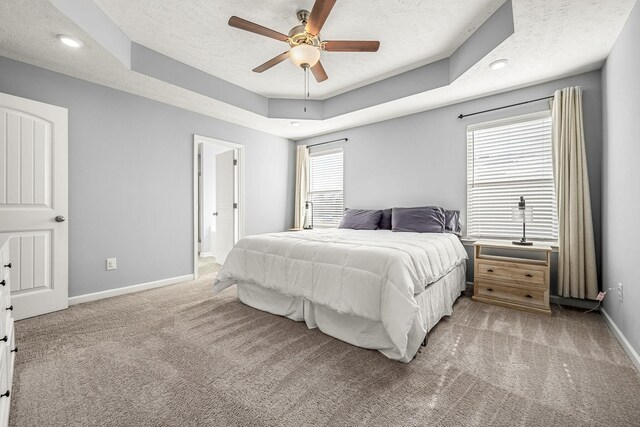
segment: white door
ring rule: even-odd
[[[236,237],[236,213],[237,209],[235,193],[235,184],[236,180],[235,173],[236,166],[234,165],[236,160],[235,149],[216,155],[216,209],[217,213],[216,224],[216,236],[215,240],[216,250],[216,263],[222,264],[235,243]]]
[[[66,308],[68,304],[68,226],[66,220],[68,213],[68,196],[67,109],[0,93],[0,233],[10,234],[11,290],[15,319],[22,319]]]

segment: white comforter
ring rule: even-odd
[[[291,296],[303,298],[329,307],[339,312],[358,316],[382,323],[390,338],[399,349],[407,348],[407,335],[419,310],[414,296],[467,259],[466,251],[457,237],[451,234],[421,233],[404,233],[381,230],[370,231],[358,230],[332,229],[277,233],[251,236],[241,239],[230,252],[214,283],[214,291],[220,291],[238,282],[249,282]]]

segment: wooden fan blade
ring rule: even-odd
[[[309,16],[308,21],[306,25],[306,31],[311,34],[315,35],[319,34],[328,16],[336,2],[336,0],[316,0]]]
[[[324,51],[339,52],[374,52],[378,51],[380,45],[380,41],[326,41],[322,43]]]
[[[233,27],[268,37],[281,41],[287,41],[288,37],[287,35],[278,32],[254,23],[243,19],[236,16],[233,16],[229,19],[228,24]]]
[[[320,61],[318,61],[312,68],[311,66],[311,70],[315,78],[318,83],[322,82],[328,79],[328,76],[325,70]]]
[[[285,60],[289,57],[289,51],[287,51],[273,58],[261,65],[252,70],[252,71],[257,73],[261,73],[267,70]]]

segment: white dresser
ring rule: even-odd
[[[0,426],[7,426],[9,420],[10,400],[14,363],[17,350],[14,337],[14,322],[12,314],[13,306],[12,306],[10,293],[11,289],[10,281],[11,263],[9,256],[9,236],[5,234],[0,234],[0,286],[0,328]]]

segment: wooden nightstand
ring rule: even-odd
[[[548,245],[536,243],[532,246],[522,246],[514,245],[508,242],[492,241],[476,241],[474,245],[474,293],[472,300],[510,308],[551,315],[549,300],[550,266],[552,248]],[[509,251],[508,257],[504,254]]]

